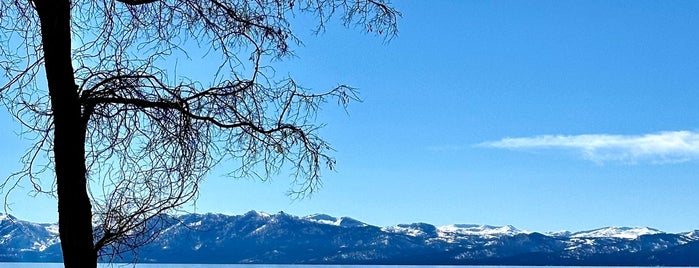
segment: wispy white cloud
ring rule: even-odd
[[[655,163],[668,163],[690,161],[699,159],[699,132],[687,131],[672,131],[641,135],[617,135],[601,134],[579,135],[547,135],[531,137],[507,138],[496,141],[482,143],[478,146],[507,149],[519,149],[523,150],[534,149],[563,149],[579,151],[585,159],[597,162],[617,161],[634,163],[647,161]]]

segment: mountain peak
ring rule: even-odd
[[[399,224],[394,226],[386,227],[382,228],[382,230],[387,232],[394,233],[399,233],[414,237],[429,236],[437,236],[437,228],[431,224],[423,223],[414,223],[412,224]]]
[[[271,215],[267,213],[263,212],[259,212],[255,210],[251,210],[244,214],[243,216],[252,217],[261,217],[266,218],[271,217]],[[283,213],[282,211],[281,213]]]
[[[635,239],[644,235],[660,234],[665,232],[653,228],[645,227],[606,227],[587,231],[578,232],[571,235],[572,238],[612,238]]]
[[[303,218],[304,220],[321,224],[331,225],[345,227],[363,227],[368,225],[360,221],[347,217],[342,217],[338,218],[325,214],[313,214],[307,216]]]
[[[693,240],[699,240],[699,230],[693,230],[693,231],[682,233],[681,234]]]
[[[11,215],[9,214],[0,213],[0,222],[2,222],[6,220],[12,221],[16,221],[17,219]]]
[[[561,231],[557,231],[547,232],[543,233],[544,235],[556,237],[570,237],[572,234],[572,232],[565,230],[559,230]]]
[[[454,224],[450,225],[438,227],[438,230],[445,233],[453,233],[463,235],[488,235],[492,236],[525,234],[532,233],[527,231],[521,230],[511,225],[499,226],[484,225],[468,224]]]

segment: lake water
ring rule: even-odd
[[[154,268],[158,267],[169,268],[229,268],[319,268],[323,267],[340,268],[452,268],[456,267],[461,268],[467,267],[468,268],[531,268],[535,266],[447,266],[411,265],[276,265],[254,264],[135,264],[101,264],[99,268],[126,268],[130,267],[141,268]],[[0,268],[60,268],[64,266],[60,263],[4,263],[0,262]],[[564,268],[620,268],[617,266],[601,266],[597,267],[585,266],[567,266]],[[646,267],[627,267],[630,268],[648,268]]]
[[[324,267],[339,268],[425,268],[462,268],[466,267],[471,268],[533,268],[530,266],[452,266],[408,265],[282,265],[260,264],[134,264],[101,264],[97,267],[104,268],[129,268],[133,267],[138,268],[188,268],[320,268]],[[63,268],[63,263],[6,263],[0,262],[0,268]],[[620,268],[618,267],[598,267],[601,268]],[[576,267],[568,267],[571,268],[578,268]],[[583,267],[590,268],[592,267]]]

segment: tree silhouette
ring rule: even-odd
[[[384,0],[32,0],[0,0],[0,95],[2,102],[31,135],[35,143],[22,158],[23,169],[7,178],[0,186],[7,194],[24,180],[29,181],[37,192],[56,196],[58,201],[59,227],[65,267],[95,267],[99,254],[119,254],[150,241],[156,236],[157,218],[196,198],[199,182],[211,168],[222,160],[235,159],[238,165],[230,171],[230,176],[266,178],[289,168],[294,176],[292,193],[302,195],[316,190],[323,167],[332,169],[335,161],[328,153],[330,146],[317,134],[314,116],[321,104],[335,98],[342,107],[357,98],[354,88],[342,85],[319,94],[288,79],[276,79],[268,63],[291,56],[293,47],[301,43],[292,31],[290,20],[297,13],[314,15],[320,32],[331,16],[339,16],[344,24],[390,38],[396,34],[396,19],[401,15]],[[207,84],[173,75],[173,59],[185,54],[192,45],[204,47],[219,60],[217,70]]]

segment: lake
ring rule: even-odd
[[[158,267],[171,268],[244,268],[317,268],[321,267],[344,268],[377,268],[381,267],[392,268],[444,268],[457,267],[461,268],[465,267],[472,268],[530,268],[539,266],[450,266],[428,265],[281,265],[259,264],[135,264],[101,264],[99,268],[125,268],[129,267],[144,268],[154,268]],[[0,267],[5,268],[56,268],[63,267],[61,263],[4,263],[0,262]],[[562,266],[566,268],[620,268],[617,266]],[[627,267],[630,268],[647,268],[645,267]]]

